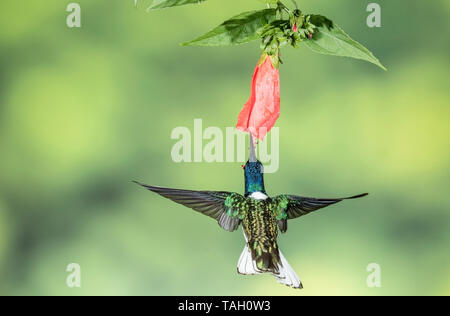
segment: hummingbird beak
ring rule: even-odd
[[[250,134],[249,157],[249,161],[251,162],[255,162],[257,161],[255,147],[254,140],[251,134]]]

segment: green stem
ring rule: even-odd
[[[295,7],[298,11],[298,5],[296,1],[297,0],[291,0],[295,6]]]
[[[277,3],[279,7],[286,11],[286,14],[287,12],[290,16],[291,14],[291,12],[288,7],[284,5],[281,1],[277,1],[279,2]]]

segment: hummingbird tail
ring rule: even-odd
[[[256,266],[256,262],[252,259],[251,252],[246,244],[241,254],[238,264],[237,270],[239,274],[248,275],[250,275],[261,274],[262,272],[258,270]]]
[[[276,262],[280,262],[277,249],[271,253],[266,252],[256,255],[254,250],[252,249],[246,244],[238,262],[237,270],[239,274],[248,275],[252,275],[266,273],[271,273],[274,275],[279,275],[279,264]]]
[[[248,275],[252,275],[266,273],[271,273],[274,275],[279,275],[279,262],[279,256],[273,253],[262,253],[258,256],[249,248],[248,244],[246,244],[241,254],[238,264],[237,270],[239,274]]]
[[[278,264],[278,273],[271,272],[280,284],[284,284],[293,288],[300,289],[304,288],[299,278],[293,269],[289,264],[283,254],[279,250],[280,261]],[[238,262],[237,270],[239,274],[246,275],[253,275],[260,274],[271,271],[262,271],[258,269],[256,261],[252,257],[251,252],[246,244]]]
[[[279,253],[281,261],[279,264],[279,271],[280,273],[278,275],[274,274],[275,277],[279,283],[284,284],[293,288],[301,289],[304,287],[303,286],[299,278],[293,269],[289,264],[286,259],[281,252],[280,250]]]

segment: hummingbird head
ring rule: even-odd
[[[263,175],[263,166],[260,161],[251,162],[250,160],[243,166],[245,178],[245,197],[255,192],[261,192],[265,194],[264,180]]]
[[[263,166],[261,162],[257,160],[256,155],[254,143],[251,137],[250,139],[249,154],[249,159],[245,165],[243,166],[245,178],[245,197],[255,192],[260,192],[265,193],[264,181],[263,177],[264,173]]]

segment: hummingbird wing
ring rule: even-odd
[[[242,216],[241,216],[243,209],[239,206],[243,206],[245,202],[245,197],[237,193],[218,191],[197,191],[177,189],[167,188],[147,185],[134,181],[136,183],[144,187],[149,190],[154,192],[179,204],[183,205],[210,217],[218,221],[218,224],[224,229],[231,232],[237,229],[241,221]]]
[[[280,231],[284,233],[287,231],[287,220],[297,218],[310,213],[317,210],[336,203],[343,201],[343,200],[360,198],[368,195],[368,193],[365,193],[357,195],[343,198],[332,198],[328,199],[324,198],[315,198],[305,197],[294,195],[281,195],[277,196],[272,199],[276,205],[275,209],[277,214],[278,224]]]

